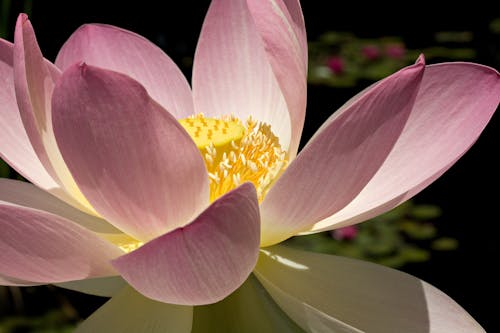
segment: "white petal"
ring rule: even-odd
[[[378,265],[330,255],[305,252],[281,246],[277,246],[264,249],[254,272],[273,298],[292,319],[308,332],[356,332],[385,333],[389,332],[416,333],[463,333],[484,332],[480,325],[464,310],[448,296],[432,286],[416,278],[404,273]]]

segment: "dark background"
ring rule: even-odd
[[[438,224],[447,234],[458,239],[461,245],[457,251],[434,253],[430,262],[405,266],[404,270],[438,287],[457,301],[489,332],[500,332],[500,325],[498,321],[499,273],[495,272],[500,252],[498,237],[500,229],[497,213],[500,164],[496,159],[498,152],[496,145],[500,128],[497,114],[474,147],[445,175],[416,197],[416,202],[436,204],[442,207],[444,213]],[[381,3],[366,6],[356,2],[341,3],[337,1],[311,1],[303,0],[302,3],[309,39],[313,39],[326,30],[351,31],[362,37],[402,36],[410,49],[426,48],[431,40],[434,32],[444,30],[473,31],[475,38],[472,46],[478,51],[477,62],[499,68],[498,58],[500,41],[487,31],[489,22],[500,14],[493,6],[482,6],[476,2],[465,7],[441,3],[443,7],[436,7],[436,3],[401,3],[397,6]],[[83,23],[99,22],[116,25],[139,33],[160,46],[179,64],[186,63],[193,54],[200,29],[209,1],[188,1],[171,5],[169,0],[165,9],[154,2],[141,1],[131,4],[107,2],[103,0],[99,2],[85,1],[34,1],[31,18],[42,50],[48,59],[54,60],[59,48],[74,30]],[[308,93],[308,107],[303,144],[329,115],[363,87],[343,88],[310,87]],[[185,66],[186,76],[191,75]]]

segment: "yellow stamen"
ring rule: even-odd
[[[269,125],[264,123],[258,123],[249,118],[244,126],[240,120],[232,116],[219,118],[207,118],[201,114],[180,120],[180,124],[184,127],[199,149],[205,161],[210,182],[210,196],[211,202],[246,181],[252,182],[257,190],[259,202],[263,200],[268,191],[270,186],[286,168],[288,163],[286,153],[280,146],[278,138],[273,134]]]

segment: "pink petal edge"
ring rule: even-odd
[[[4,85],[0,92],[0,102],[1,106],[0,111],[0,157],[24,177],[44,189],[52,189],[60,187],[47,172],[35,152],[28,137],[20,116],[15,94],[14,85],[13,60],[13,44],[0,38],[0,76],[4,81]]]
[[[101,235],[114,234],[119,234],[122,232],[117,229],[104,220],[95,216],[87,214],[71,206],[45,191],[29,183],[16,180],[2,178],[0,181],[0,202],[16,205],[43,211],[65,218],[91,231]]]
[[[26,281],[21,280],[5,276],[6,275],[0,275],[0,286],[13,286],[18,287],[31,286],[35,286],[40,285],[42,284],[38,283]]]
[[[13,60],[14,78],[16,97],[23,123],[31,143],[37,155],[47,171],[56,181],[60,181],[56,171],[53,166],[46,146],[47,142],[43,138],[51,134],[51,123],[50,102],[55,79],[50,73],[37,42],[33,28],[26,14],[20,14],[17,20],[15,32],[15,38]]]
[[[49,190],[63,200],[80,209],[94,213],[92,208],[81,194],[64,162],[56,144],[51,122],[51,98],[54,87],[61,74],[59,70],[52,64],[44,59],[37,42],[33,28],[26,14],[20,14],[17,19],[13,52],[14,85],[21,118],[31,144],[38,158],[47,172],[58,185],[57,187]]]

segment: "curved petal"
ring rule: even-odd
[[[42,285],[39,283],[25,281],[9,277],[4,275],[0,275],[0,286],[15,286],[19,287],[24,286],[31,286]]]
[[[208,177],[202,157],[194,143],[179,123],[150,97],[140,84],[126,75],[83,64],[76,64],[65,71],[53,93],[53,121],[57,142],[67,164],[80,188],[96,210],[108,221],[128,234],[140,240],[148,240],[184,224],[209,203]]]
[[[238,288],[246,279],[255,265],[258,255],[260,224],[258,202],[255,189],[251,183],[245,183],[217,200],[191,223],[153,240],[136,250],[113,261],[114,265],[126,281],[145,296],[162,302],[187,305],[196,305],[213,303],[222,299]]]
[[[370,263],[329,255],[305,252],[281,246],[275,246],[262,251],[255,273],[260,281],[283,310],[303,328],[308,332],[393,332],[418,333],[424,332],[433,333],[451,332],[462,333],[485,332],[473,318],[449,297],[434,287],[414,277],[398,271]]]
[[[313,224],[346,206],[363,188],[380,167],[391,150],[401,132],[413,106],[424,68],[423,59],[416,64],[406,68],[380,82],[353,103],[318,133],[306,146],[270,190],[261,206],[262,220],[262,246],[275,244],[299,232],[307,229]]]
[[[55,63],[60,69],[65,70],[77,62],[81,62],[126,74],[138,81],[145,87],[151,97],[177,118],[184,118],[194,113],[191,90],[186,78],[172,60],[158,47],[143,37],[129,31],[109,25],[99,24],[88,24],[82,26],[73,33],[60,50]]]
[[[96,233],[103,234],[119,234],[121,232],[104,220],[91,215],[86,214],[79,210],[61,201],[55,197],[29,183],[8,179],[0,179],[0,202],[13,204],[44,211],[63,217],[88,229]]]
[[[269,61],[274,74],[282,92],[288,108],[291,122],[291,141],[289,151],[291,160],[295,157],[300,141],[305,116],[306,104],[308,52],[305,27],[300,6],[297,0],[284,1],[280,0],[249,0],[247,3],[257,30],[262,40]]]
[[[274,333],[278,332],[297,333],[305,332],[297,326],[278,306],[253,274],[251,274],[247,280],[233,293],[218,303],[202,306],[198,306],[194,308],[193,328],[192,333],[232,333],[236,332],[241,333]]]
[[[0,122],[0,157],[27,179],[44,189],[60,187],[47,172],[35,152],[28,137],[20,116],[15,94],[14,84],[13,61],[13,44],[0,38],[0,76],[2,84],[2,89],[0,89]]]
[[[33,29],[30,22],[25,14],[21,14],[18,18],[15,31],[15,39],[13,59],[14,79],[17,102],[25,129],[34,150],[45,169],[55,181],[59,184],[62,189],[56,189],[55,194],[65,201],[81,209],[93,213],[93,209],[80,192],[66,166],[57,147],[53,133],[51,117],[51,97],[56,81],[60,76],[60,71],[44,59],[38,45]]]
[[[116,272],[110,264],[110,260],[124,254],[119,248],[99,238],[93,233],[59,216],[37,210],[10,204],[0,203],[0,265],[0,274],[8,276],[16,279],[38,283],[51,283],[82,279],[92,277],[116,275]]]
[[[54,284],[59,287],[92,295],[100,296],[105,297],[110,297],[114,296],[124,288],[128,284],[119,276],[109,276],[111,277],[106,277],[86,279],[82,280],[71,281],[60,283]]]
[[[382,166],[359,195],[346,207],[332,216],[314,225],[311,231],[316,232],[360,222],[387,211],[404,202],[430,184],[448,169],[472,146],[491,118],[500,100],[500,76],[498,72],[485,66],[468,63],[444,63],[430,66],[426,68],[412,114],[394,148]]]
[[[209,116],[234,115],[243,120],[251,116],[255,119],[270,124],[274,133],[279,137],[281,145],[286,151],[289,147],[291,136],[291,124],[287,105],[266,54],[262,40],[253,21],[245,0],[217,0],[212,2],[204,22],[196,50],[193,68],[193,94],[195,111]]]
[[[151,300],[143,296],[128,286],[127,286],[95,312],[74,331],[75,333],[116,332],[127,332],[162,333],[168,332],[183,333],[190,333],[192,327],[193,307],[175,305],[162,303]]]

